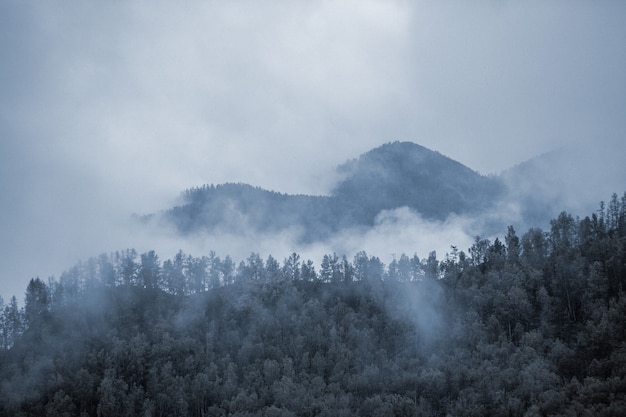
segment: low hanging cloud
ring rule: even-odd
[[[591,143],[615,156],[624,150],[626,99],[625,6],[621,1],[602,4],[529,2],[525,4],[480,2],[471,5],[377,0],[337,2],[281,1],[264,4],[253,2],[186,2],[184,6],[162,1],[88,3],[70,0],[59,4],[10,0],[0,3],[0,228],[0,250],[4,254],[0,274],[0,294],[21,296],[30,277],[56,275],[80,259],[124,247],[151,248],[154,237],[131,229],[127,222],[129,214],[156,212],[172,206],[180,190],[207,183],[242,182],[287,193],[327,194],[334,184],[333,167],[389,140],[412,140],[484,173],[496,173],[532,157],[570,143]],[[462,247],[453,231],[460,219],[433,226],[400,211],[383,217],[371,231],[351,231],[353,239],[335,245],[348,252],[359,246],[377,256],[377,249],[397,253],[404,244],[425,252],[455,243]],[[231,250],[226,240],[201,243],[222,253]],[[291,231],[283,240],[261,239],[280,248],[289,246]],[[397,236],[388,240],[393,249],[375,243],[388,231]],[[428,233],[438,229],[451,241],[443,243]],[[602,167],[602,156],[583,163]],[[242,241],[231,249],[252,247],[254,243]],[[176,248],[176,242],[163,236],[163,243]],[[425,232],[407,233],[419,224]],[[318,251],[333,250],[334,242]]]
[[[473,240],[472,223],[469,219],[453,215],[442,221],[429,221],[407,207],[401,207],[396,209],[384,210],[376,217],[374,226],[370,228],[349,230],[337,234],[321,245],[330,253],[335,252],[351,256],[362,250],[366,251],[370,256],[377,256],[387,264],[402,254],[411,255],[416,254],[422,259],[428,257],[430,252],[436,251],[439,258],[449,251],[451,244],[463,248],[469,247]]]
[[[240,213],[238,217],[243,226],[239,232],[199,232],[181,237],[173,227],[157,220],[148,227],[141,226],[136,230],[138,241],[150,241],[152,247],[167,258],[180,249],[196,256],[214,251],[221,256],[229,255],[236,261],[244,260],[252,253],[259,253],[263,259],[270,255],[281,261],[295,251],[304,260],[310,259],[318,269],[324,255],[336,253],[340,257],[344,255],[350,260],[360,251],[365,251],[371,256],[378,256],[386,265],[403,254],[410,256],[415,255],[424,260],[433,250],[441,260],[453,244],[463,251],[471,246],[476,235],[476,221],[468,218],[452,215],[444,221],[429,221],[407,207],[383,211],[377,216],[373,227],[354,227],[339,231],[324,240],[308,243],[302,243],[302,231],[299,227],[288,228],[278,232],[265,233],[256,231],[253,225],[245,226],[247,222],[245,215]]]

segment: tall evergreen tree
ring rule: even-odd
[[[33,325],[47,313],[49,308],[49,296],[48,289],[45,283],[38,278],[31,279],[27,287],[25,297],[25,305],[24,312],[26,323],[29,326]]]

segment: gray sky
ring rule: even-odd
[[[282,1],[176,2],[160,1],[103,2],[6,0],[0,3],[0,246],[0,295],[22,295],[29,277],[56,275],[82,258],[129,246],[150,246],[122,223],[129,212],[152,212],[169,206],[182,189],[201,184],[240,181],[288,193],[325,193],[333,183],[333,167],[387,141],[411,140],[453,158],[482,173],[495,173],[542,153],[572,143],[597,143],[613,156],[626,153],[626,3],[622,1],[475,1]]]

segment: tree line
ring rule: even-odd
[[[386,267],[378,257],[369,255],[364,251],[357,253],[351,261],[344,255],[340,258],[336,253],[323,255],[318,273],[312,260],[302,261],[299,254],[294,252],[280,263],[270,254],[265,260],[257,253],[251,253],[249,257],[236,264],[228,254],[223,259],[212,250],[207,256],[194,257],[179,250],[174,257],[163,262],[154,250],[140,254],[134,249],[126,249],[109,254],[102,254],[79,263],[61,274],[58,280],[51,276],[46,282],[38,277],[30,280],[25,292],[25,306],[20,309],[16,296],[12,297],[6,306],[0,297],[0,330],[2,338],[0,349],[9,349],[13,343],[25,330],[35,317],[62,307],[86,292],[105,287],[133,287],[158,290],[177,296],[190,296],[228,285],[250,283],[279,283],[288,280],[301,280],[315,282],[343,282],[367,280],[384,280],[415,281],[423,279],[428,271],[432,272],[437,269],[436,255],[433,251],[427,259],[420,259],[416,254],[411,257],[403,254]]]

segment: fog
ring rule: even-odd
[[[174,205],[181,190],[206,183],[240,182],[288,193],[326,194],[335,183],[334,166],[390,140],[410,140],[442,153],[484,174],[498,173],[535,156],[573,144],[595,147],[568,170],[585,182],[562,198],[573,207],[586,208],[608,180],[626,185],[626,176],[618,161],[624,154],[626,99],[626,5],[621,2],[476,2],[472,4],[398,1],[292,2],[188,2],[183,6],[167,2],[49,3],[8,0],[0,5],[0,246],[0,295],[22,295],[30,277],[56,275],[81,259],[121,248],[155,249],[166,259],[180,248],[197,256],[211,249],[234,258],[249,251],[273,254],[278,260],[295,249],[314,260],[323,253],[365,250],[371,255],[390,258],[404,251],[425,257],[430,250],[444,251],[454,244],[465,250],[477,228],[469,219],[455,218],[431,224],[405,209],[381,213],[373,230],[350,230],[344,235],[319,244],[293,248],[293,230],[274,236],[224,236],[178,241],[167,228],[140,230],[129,225],[129,214],[157,212]],[[596,176],[582,175],[581,167],[591,167]],[[506,214],[515,218],[513,205]],[[551,196],[554,189],[541,190]]]

